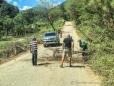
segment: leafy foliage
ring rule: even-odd
[[[114,76],[113,78],[114,72],[113,70],[114,68],[113,64],[114,60],[113,56],[114,52],[114,33],[113,35],[114,31],[114,11],[113,13],[114,7],[114,1],[112,0],[66,0],[65,7],[65,8],[68,14],[69,13],[71,21],[72,20],[74,20],[77,27],[81,34],[83,34],[83,35],[88,42],[89,48],[91,50],[95,50],[94,55],[92,55],[90,59],[92,63],[93,67],[96,72],[104,77],[105,77],[104,81],[102,82],[106,82],[105,80],[109,80],[107,81],[111,83],[107,83],[101,85],[108,86],[113,86],[114,82]],[[105,71],[106,70],[108,71]]]
[[[13,5],[8,4],[6,1],[2,0],[0,3],[1,14],[0,15],[2,17],[6,17],[4,16],[8,15],[12,18],[15,17],[16,14],[20,12],[19,11],[18,7],[17,7]]]
[[[60,11],[55,5],[54,7],[54,2],[52,1],[48,2],[48,0],[40,0],[42,4],[37,6],[36,12],[37,10],[39,17],[40,15],[40,20],[42,20],[42,19],[47,21],[52,27],[53,31],[54,29],[55,31],[54,22],[58,20],[60,16]]]
[[[49,26],[51,25],[53,30],[57,30],[56,29],[54,25],[56,24],[54,24],[61,16],[61,11],[58,7],[53,4],[56,3],[51,0],[49,3],[47,0],[41,0],[41,4],[34,8],[19,12],[19,9],[15,6],[8,4],[6,1],[2,0],[3,1],[0,1],[1,5],[0,3],[0,31],[1,29],[0,34],[1,36],[6,35],[7,38],[8,35],[17,36],[26,36],[27,33],[31,33],[35,32],[39,30],[38,28],[42,26]],[[40,22],[40,25],[36,23],[39,22]]]

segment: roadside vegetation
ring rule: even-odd
[[[63,25],[65,21],[73,21],[74,25],[77,29],[77,32],[81,38],[85,39],[88,43],[89,50],[94,51],[94,52],[89,58],[88,62],[92,65],[92,69],[98,74],[103,77],[102,84],[102,86],[113,86],[114,84],[114,33],[114,5],[114,1],[112,0],[67,0],[64,2],[56,6],[52,5],[54,4],[53,0],[52,0],[51,4],[46,0],[40,0],[42,4],[41,4],[34,8],[19,12],[19,8],[9,4],[4,0],[1,0],[0,3],[0,58],[9,56],[9,50],[6,49],[12,49],[8,47],[13,43],[13,45],[18,44],[17,46],[24,44],[23,46],[27,46],[31,40],[31,36],[36,36],[41,42],[43,34],[47,31],[54,30],[56,31],[61,30]],[[3,52],[8,52],[4,54],[3,53]]]
[[[46,1],[41,0],[42,4],[32,9],[30,9],[23,11],[19,12],[19,11],[18,7],[8,4],[5,0],[1,0],[3,1],[0,1],[0,65],[2,62],[2,60],[7,59],[11,59],[9,58],[17,55],[22,52],[27,51],[29,47],[29,44],[33,36],[35,36],[39,42],[42,41],[43,36],[45,32],[50,31],[54,31],[52,30],[59,32],[57,31],[61,30],[64,23],[64,19],[61,18],[60,12],[61,12],[57,7],[53,6]],[[49,4],[48,6],[46,5]]]
[[[65,4],[64,5],[65,8],[67,13],[69,14],[70,18],[68,16],[69,20],[73,20],[78,33],[81,38],[86,40],[88,43],[89,50],[94,51],[94,53],[89,57],[89,61],[88,61],[92,66],[92,68],[95,72],[96,73],[103,77],[102,84],[102,86],[113,86],[114,84],[114,33],[114,12],[113,14],[114,6],[114,1],[110,0],[111,1],[107,0],[66,0]]]

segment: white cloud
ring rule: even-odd
[[[26,10],[31,8],[33,7],[27,6],[22,6],[24,7],[19,9],[22,10]]]
[[[57,3],[59,4],[63,3],[61,2]]]
[[[14,1],[13,4],[14,6],[18,6],[18,3]]]
[[[4,0],[7,1],[8,3],[11,2],[13,1],[11,0]]]
[[[54,3],[53,6],[56,6],[62,3],[63,2],[57,2],[59,3]]]

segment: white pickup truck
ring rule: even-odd
[[[43,38],[44,46],[45,47],[52,44],[56,45],[60,43],[60,39],[58,35],[55,31],[51,31],[53,32],[46,32]]]

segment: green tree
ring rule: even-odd
[[[18,35],[20,36],[24,34],[23,23],[23,21],[21,13],[19,14],[15,17],[13,21],[14,21],[14,31],[15,35],[19,36]]]
[[[3,17],[7,15],[9,15],[12,19],[18,12],[19,14],[19,11],[18,7],[15,6],[7,3],[7,2],[3,0],[2,2],[1,0],[1,8],[0,6],[1,10],[1,16]]]
[[[24,11],[21,13],[21,14],[23,18],[24,21],[25,19],[26,24],[32,24],[34,22],[34,18],[35,12],[34,14],[34,9],[29,9]]]
[[[37,6],[37,10],[40,14],[41,19],[44,18],[45,18],[50,25],[51,25],[53,30],[55,31],[54,22],[59,19],[60,15],[60,10],[58,10],[54,4],[55,3],[51,0],[49,3],[48,0],[40,0],[42,4]]]
[[[66,11],[65,6],[66,2],[64,2],[57,6],[58,8],[58,10],[59,8],[61,12],[61,16],[64,20],[68,20],[69,16],[69,15]]]
[[[7,39],[8,33],[12,28],[13,30],[13,24],[14,26],[13,19],[8,16],[7,16],[3,19],[6,19],[2,22],[4,22],[4,26],[6,37]]]
[[[7,3],[5,0],[0,0],[0,33],[2,37],[5,33],[6,37],[7,37],[8,33],[12,28],[13,30],[13,19],[19,12],[19,11],[18,7],[12,5]]]

